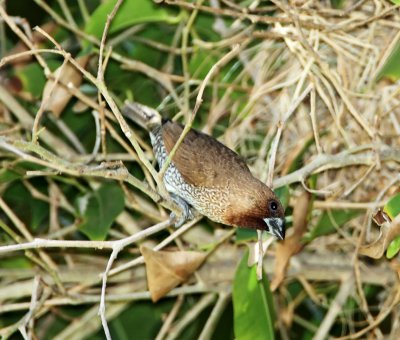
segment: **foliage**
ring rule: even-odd
[[[6,1],[0,8],[0,338],[77,339],[104,339],[104,317],[113,339],[247,339],[356,337],[361,338],[390,337],[394,333],[399,280],[396,271],[400,247],[398,216],[400,204],[399,179],[399,31],[398,1],[383,2],[374,7],[371,2],[338,0],[278,3],[265,1],[180,1],[124,0],[114,17],[109,17],[117,0],[34,0]],[[286,209],[286,242],[272,243],[265,254],[263,279],[258,283],[255,266],[248,268],[244,244],[255,254],[256,230],[232,229],[199,217],[175,230],[166,218],[177,209],[165,196],[155,167],[149,134],[135,122],[124,122],[119,114],[125,100],[133,100],[160,110],[164,118],[187,123],[199,103],[192,125],[218,139],[244,157],[252,172],[265,183],[273,176],[273,187]],[[380,225],[370,222],[377,210],[396,222]],[[111,19],[104,46],[101,41],[107,20]],[[343,278],[351,277],[357,271],[357,285]],[[105,80],[98,68],[100,55]],[[263,239],[265,248],[271,239]]]
[[[263,277],[261,281],[257,281],[256,266],[249,268],[247,264],[248,260],[248,254],[245,254],[237,269],[233,283],[233,300],[234,314],[235,338],[239,340],[254,339],[275,339],[274,330],[275,315],[272,295],[270,290],[268,281],[264,273]]]

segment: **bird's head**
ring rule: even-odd
[[[263,230],[271,234],[281,240],[285,239],[285,220],[284,209],[279,199],[272,190],[263,184],[256,190],[242,190],[242,194],[233,202],[231,204],[228,217],[228,224],[241,227]]]
[[[266,215],[262,218],[266,226],[265,230],[269,233],[281,240],[284,240],[285,236],[285,221],[284,210],[282,205],[278,198],[274,194],[273,197],[267,200],[267,204],[265,214]]]

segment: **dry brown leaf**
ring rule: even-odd
[[[381,258],[390,242],[395,238],[400,235],[400,222],[398,218],[397,218],[391,222],[386,222],[381,225],[380,234],[376,241],[372,242],[371,244],[360,247],[359,252],[361,254],[372,258],[377,259]]]
[[[11,60],[10,63],[14,66],[20,66],[26,64],[34,58],[34,54],[28,54],[21,57]],[[25,43],[20,40],[11,50],[8,54],[9,56],[28,51],[29,49]],[[31,42],[37,47],[44,42],[49,41],[46,37],[37,31],[33,31]],[[50,35],[52,35],[58,26],[56,23],[51,21],[41,26],[41,29]]]
[[[291,257],[300,251],[304,246],[301,239],[307,228],[307,223],[310,200],[311,200],[311,194],[305,191],[297,200],[296,204],[294,205],[293,216],[293,227],[294,233],[283,241],[277,244],[277,247],[275,261],[274,277],[271,283],[271,290],[275,290],[283,280]]]
[[[63,86],[58,82],[54,88],[54,80],[50,79],[46,82],[43,92],[42,98],[46,101],[44,111],[50,111],[57,117],[59,117],[61,113],[73,95]],[[63,84],[71,84],[75,87],[79,87],[82,81],[83,77],[82,73],[75,68],[70,62],[65,65],[60,67],[54,72],[54,76],[62,81]],[[82,67],[85,67],[88,61],[90,56],[86,55],[81,57],[76,58],[77,63]]]
[[[145,260],[148,286],[153,302],[157,301],[178,285],[186,281],[199,267],[203,262],[207,255],[201,252],[187,251],[177,251],[173,252],[165,251],[155,251],[143,245],[139,248]]]

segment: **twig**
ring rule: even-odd
[[[185,126],[179,138],[172,149],[167,158],[162,168],[159,173],[159,175],[162,179],[176,151],[190,129],[202,102],[203,102],[203,94],[206,86],[209,81],[213,75],[235,55],[237,54],[240,48],[240,45],[235,45],[230,52],[223,56],[218,62],[213,65],[207,74],[202,83],[199,90],[196,100],[195,106],[189,118],[188,122],[186,122]]]
[[[158,178],[157,173],[154,168],[147,159],[144,154],[136,138],[135,138],[112,97],[109,93],[107,87],[103,81],[98,81],[92,74],[88,72],[67,53],[52,37],[38,27],[35,29],[42,34],[47,38],[55,45],[58,50],[62,52],[64,58],[68,59],[71,64],[79,70],[83,75],[86,78],[94,84],[100,92],[106,101],[118,122],[120,126],[122,131],[126,137],[130,142],[134,148],[139,158],[142,163],[152,175],[154,179],[161,188],[162,185]]]
[[[214,302],[216,297],[215,293],[210,293],[203,296],[178,322],[174,324],[166,340],[173,340],[178,338],[181,333],[192,321],[198,317],[201,312]]]
[[[163,340],[166,334],[169,332],[171,325],[176,317],[179,311],[183,304],[184,300],[184,295],[178,295],[178,296],[174,305],[163,324],[155,340]]]
[[[206,323],[198,339],[201,340],[207,340],[211,339],[214,331],[221,316],[221,315],[224,311],[227,304],[230,300],[231,296],[231,293],[229,292],[222,291],[219,295],[217,302],[214,307],[209,317],[208,318]]]
[[[54,248],[80,248],[103,249],[114,249],[117,244],[122,244],[122,248],[132,243],[147,237],[164,229],[170,225],[170,221],[168,220],[150,227],[149,227],[135,234],[120,240],[112,241],[100,241],[58,240],[52,240],[36,238],[31,241],[32,242],[21,243],[14,245],[0,246],[0,253],[6,253],[15,251],[31,249]],[[0,204],[2,201],[0,197]]]
[[[141,239],[146,237],[167,227],[171,224],[171,220],[167,220],[156,225],[152,227],[146,229],[136,234],[121,240],[115,241],[112,247],[113,250],[109,258],[106,269],[102,275],[102,285],[99,312],[102,322],[102,324],[107,340],[111,340],[111,337],[108,326],[105,312],[106,312],[105,298],[108,274],[115,259],[120,251],[124,249],[128,245]]]
[[[342,310],[343,306],[354,289],[354,276],[348,276],[343,278],[343,280],[339,290],[335,298],[331,303],[330,307],[316,334],[314,335],[313,340],[322,340],[326,339],[330,329],[335,321],[337,316]]]
[[[58,85],[60,78],[63,74],[64,67],[67,65],[68,61],[67,59],[64,59],[62,64],[59,69],[57,69],[55,78],[49,90],[43,98],[39,109],[35,117],[32,129],[32,142],[37,143],[38,141],[39,135],[38,137],[39,127],[40,121],[42,117],[50,99],[54,91]]]
[[[382,308],[380,312],[376,318],[373,323],[361,330],[351,335],[337,338],[339,340],[344,340],[357,339],[361,337],[368,332],[376,327],[386,319],[390,313],[392,313],[394,307],[399,304],[400,298],[400,290],[398,284],[395,292],[393,296],[389,296],[389,297],[386,301],[385,306],[386,304],[385,308]]]
[[[108,274],[110,270],[112,265],[118,254],[123,248],[122,246],[123,245],[118,242],[113,246],[113,250],[109,258],[106,269],[102,275],[102,285],[100,298],[100,302],[98,314],[100,315],[103,328],[105,335],[107,340],[112,340],[108,325],[106,317],[106,306],[105,301],[107,281]]]
[[[131,175],[120,161],[117,165],[112,163],[112,167],[106,164],[102,164],[96,167],[84,166],[80,164],[76,165],[72,164],[65,160],[53,154],[39,145],[21,140],[8,143],[5,138],[0,136],[0,148],[2,148],[16,154],[24,160],[50,168],[74,176],[88,176],[108,178],[124,181],[132,185],[149,196],[150,198],[171,210],[172,211],[179,211],[175,205],[167,201],[162,200],[160,195],[149,187],[146,183],[142,182],[135,177]],[[42,158],[40,159],[24,152],[26,151],[34,152]]]
[[[175,239],[184,233],[193,226],[199,221],[199,218],[195,218],[194,220],[188,222],[179,228],[166,238],[153,248],[154,252],[162,249],[163,248]],[[117,267],[110,271],[109,275],[114,275],[119,273],[125,270],[133,267],[140,264],[144,263],[144,258],[145,257],[141,256],[137,258],[124,264]]]
[[[350,148],[335,155],[321,154],[315,157],[311,162],[300,169],[293,172],[283,177],[276,179],[273,185],[275,188],[294,183],[304,181],[309,175],[330,169],[336,169],[354,165],[372,165],[375,161],[375,153],[371,151],[367,151],[359,154],[353,155]],[[392,149],[386,146],[382,146],[376,150],[379,154],[382,162],[391,161],[400,162],[400,150]]]

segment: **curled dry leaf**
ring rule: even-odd
[[[273,292],[277,288],[284,278],[291,257],[301,251],[304,245],[301,241],[303,235],[307,229],[307,224],[309,208],[311,198],[311,194],[308,192],[304,192],[297,200],[293,212],[293,234],[285,239],[284,241],[277,244],[276,256],[274,273],[274,277],[271,283],[271,289]]]
[[[199,267],[203,262],[207,255],[206,253],[190,251],[155,251],[145,246],[141,246],[140,249],[145,261],[148,286],[153,302],[157,301],[178,285],[186,281]]]
[[[54,75],[59,81],[54,87],[54,80],[50,79],[47,81],[43,91],[42,99],[46,101],[44,109],[46,111],[50,111],[57,117],[59,117],[61,113],[73,95],[65,88],[65,86],[60,84],[60,81],[64,84],[71,84],[75,87],[79,87],[82,81],[83,77],[82,73],[78,70],[69,62],[63,66],[60,66],[54,73]],[[85,67],[89,59],[89,55],[76,58],[77,63],[82,67]]]
[[[359,252],[361,254],[372,258],[377,259],[381,258],[390,242],[398,236],[400,235],[400,215],[390,222],[388,220],[381,224],[380,234],[376,241],[375,241],[370,244],[360,247]],[[376,217],[373,218],[377,221]]]

